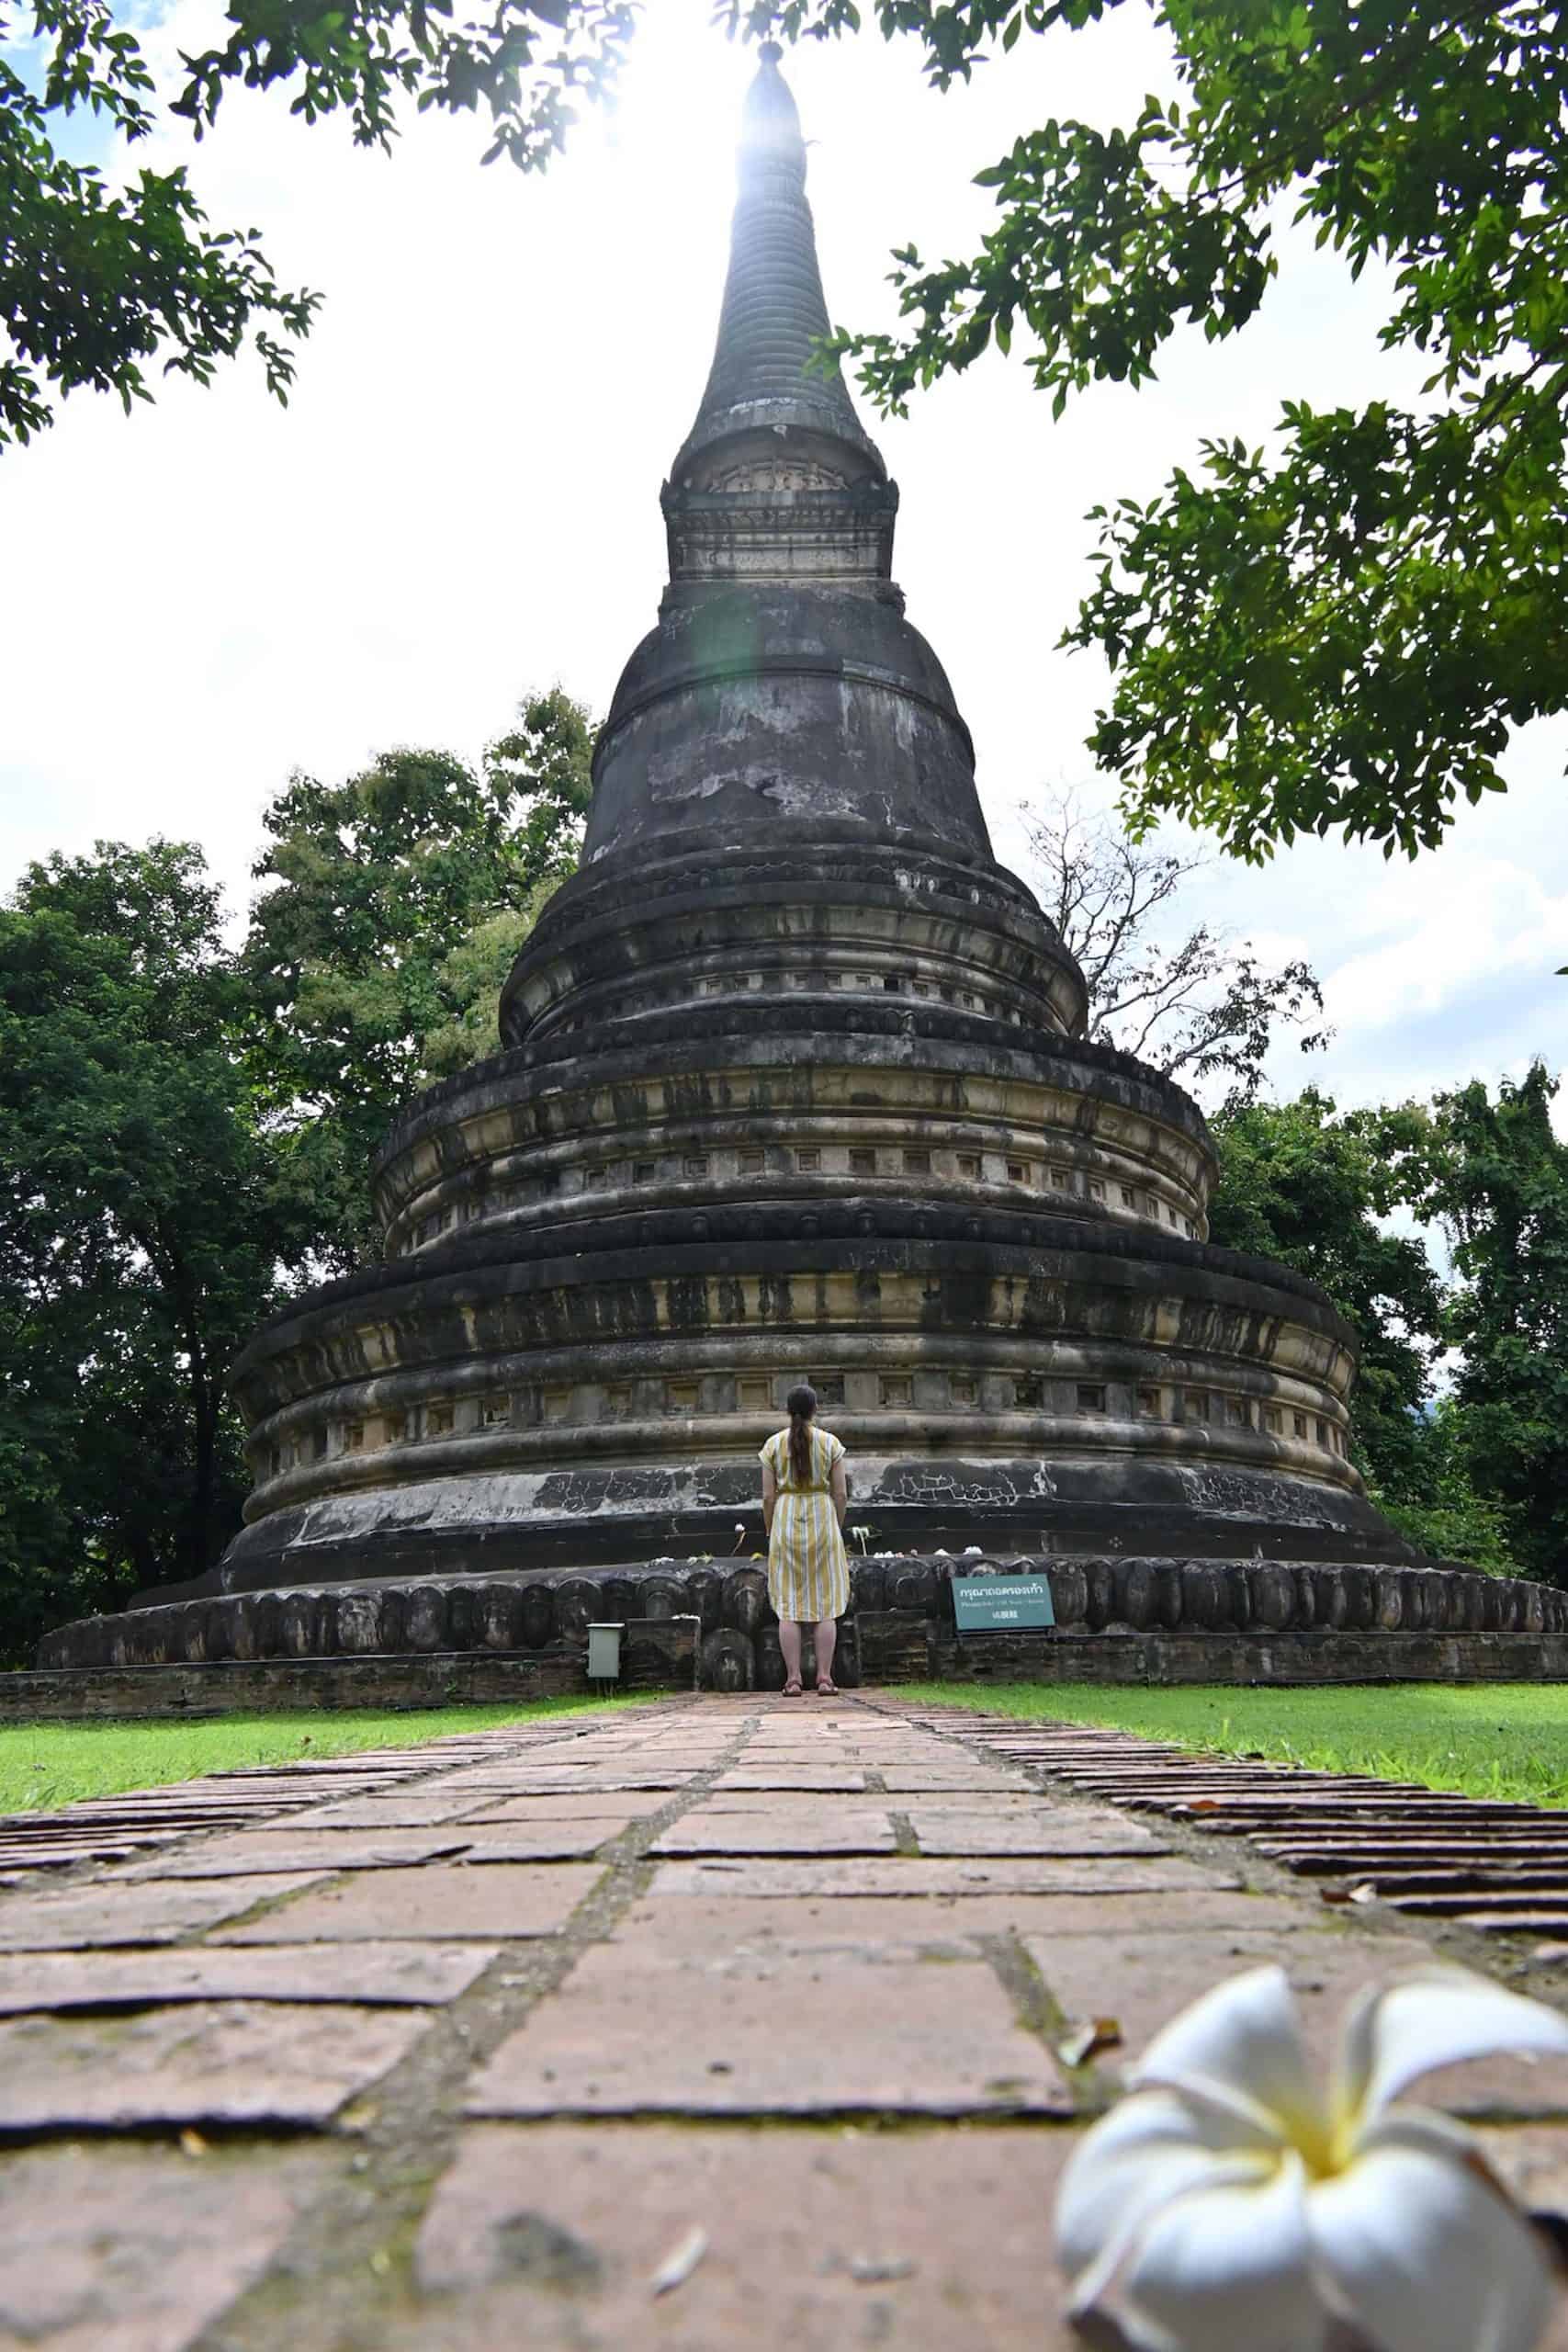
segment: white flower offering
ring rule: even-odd
[[[1300,2013],[1283,1969],[1268,1966],[1218,1986],[1160,2031],[1129,2077],[1129,2095],[1088,2132],[1065,2170],[1056,2208],[1057,2253],[1071,2285],[1070,2320],[1086,2343],[1142,2352],[1319,2352],[1351,2343],[1370,2352],[1534,2352],[1551,2314],[1555,2289],[1544,2245],[1463,2126],[1436,2111],[1395,2102],[1415,2079],[1438,2067],[1499,2052],[1568,2054],[1568,2019],[1467,1971],[1437,1967],[1359,1998],[1349,2011],[1327,2084],[1317,2080],[1304,2046]]]

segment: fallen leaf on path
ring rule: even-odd
[[[1077,2069],[1101,2052],[1121,2046],[1122,2038],[1119,2021],[1112,2017],[1099,2017],[1089,2020],[1059,2041],[1056,2045],[1057,2053],[1067,2067]]]

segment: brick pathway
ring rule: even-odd
[[[1434,1948],[1382,1906],[1334,1910],[1256,1849],[1043,1785],[1037,1770],[985,1747],[970,1718],[931,1723],[886,1701],[751,1698],[679,1700],[269,1775],[229,1776],[112,1805],[41,1842],[68,1858],[119,1838],[124,1857],[12,1875],[0,1916],[0,2345],[78,2352],[357,2352],[516,2344],[570,2352],[636,2346],[1066,2350],[1047,2246],[1052,2186],[1076,2132],[1114,2089],[1117,2064],[1169,2014],[1228,1972],[1281,1958],[1325,2033],[1348,1990]],[[1458,2075],[1444,2096],[1475,2116],[1532,2205],[1568,2209],[1568,2080],[1501,2064]],[[1438,1925],[1438,1946],[1551,1994],[1552,1980]],[[1123,2042],[1078,2065],[1085,2023],[1111,2016]]]

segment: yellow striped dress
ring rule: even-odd
[[[811,1464],[809,1481],[795,1485],[789,1457],[789,1432],[786,1429],[771,1438],[759,1457],[773,1472],[778,1492],[769,1544],[768,1585],[770,1600],[779,1619],[809,1624],[844,1613],[850,1599],[849,1565],[829,1485],[832,1473],[846,1449],[830,1432],[813,1427],[809,1431]]]

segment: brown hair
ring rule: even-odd
[[[788,1453],[791,1470],[795,1481],[804,1486],[809,1481],[811,1467],[810,1425],[817,1409],[818,1398],[810,1385],[803,1383],[790,1391],[786,1400],[790,1419]]]

